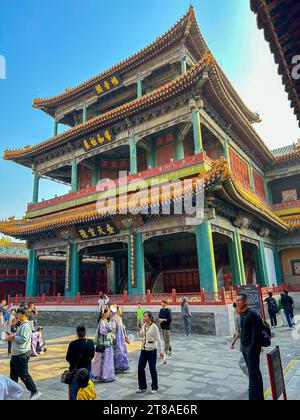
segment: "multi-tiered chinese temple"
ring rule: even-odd
[[[288,150],[271,151],[253,128],[260,117],[247,108],[210,52],[200,31],[192,8],[167,32],[142,50],[89,80],[54,97],[34,99],[34,107],[42,110],[54,119],[54,135],[39,144],[5,152],[4,158],[32,169],[34,175],[33,198],[23,219],[11,218],[0,223],[0,232],[28,242],[28,262],[26,294],[34,296],[38,293],[39,271],[46,255],[65,258],[63,290],[66,295],[73,296],[84,290],[81,266],[83,258],[105,258],[113,263],[114,273],[111,288],[115,294],[127,289],[129,294],[143,294],[148,288],[154,292],[169,292],[173,289],[183,293],[199,291],[200,287],[210,292],[237,285],[259,283],[263,285],[300,281],[300,175],[299,171],[300,145],[294,145]],[[189,197],[195,199],[199,180],[203,182],[205,194],[204,222],[196,225],[187,222],[186,214],[175,214],[174,207]],[[39,180],[43,177],[68,184],[70,194],[39,202]],[[136,214],[132,209],[138,191],[141,211]],[[59,135],[57,128],[60,123],[68,125],[69,129]],[[166,204],[170,204],[170,215],[162,210]],[[166,192],[164,186],[171,181],[173,187]],[[148,187],[152,184],[156,185],[151,191],[151,201]],[[50,278],[47,292],[53,289]],[[102,289],[109,290],[107,284],[101,284]],[[185,186],[183,180],[193,180]]]

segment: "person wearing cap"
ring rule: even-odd
[[[184,334],[186,337],[191,335],[191,327],[190,322],[191,314],[189,308],[189,306],[187,302],[187,298],[185,296],[183,299],[182,297],[181,307],[181,311],[183,319],[184,325]]]
[[[162,307],[159,313],[159,321],[162,335],[164,342],[165,348],[165,352],[168,356],[172,356],[171,338],[170,335],[170,327],[172,320],[171,310],[168,306],[168,302],[166,300],[162,300]]]

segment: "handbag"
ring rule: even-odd
[[[77,367],[82,356],[82,354],[80,354],[79,358],[73,370],[72,371],[69,369],[64,371],[61,376],[61,382],[68,385],[72,384],[73,380],[73,377],[77,370]],[[86,346],[87,341],[86,339],[85,346]]]
[[[104,353],[105,349],[105,348],[104,344],[97,344],[95,350],[95,352],[100,353]]]
[[[98,328],[96,338],[95,340],[97,344],[96,343],[95,352],[98,353],[104,353],[105,349],[104,341],[103,337],[99,334],[99,330]],[[100,341],[101,339],[102,343],[100,343]]]
[[[69,386],[72,382],[73,376],[73,372],[69,371],[71,370],[66,370],[62,373],[61,378],[61,382],[64,384],[68,384]]]

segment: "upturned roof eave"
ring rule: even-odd
[[[60,105],[65,102],[68,102],[86,94],[98,83],[103,79],[117,73],[123,74],[139,66],[143,61],[143,63],[153,59],[153,56],[157,56],[161,54],[160,46],[164,46],[165,42],[174,35],[176,35],[176,31],[181,31],[175,40],[171,44],[179,43],[184,39],[186,27],[191,20],[195,18],[194,7],[190,6],[188,11],[166,32],[151,43],[142,49],[125,59],[107,69],[92,77],[86,81],[60,94],[51,97],[39,98],[34,98],[33,107],[44,111],[53,115],[53,111],[50,109]],[[167,49],[166,45],[163,49]],[[150,57],[146,57],[148,53]]]
[[[269,14],[265,4],[262,0],[250,0],[251,9],[257,16],[257,24],[258,28],[264,31],[265,40],[269,43],[271,52],[274,56],[275,62],[278,66],[278,73],[282,78],[282,82],[284,86],[286,92],[288,93],[291,106],[294,110],[294,114],[299,122],[299,128],[300,126],[300,99],[298,94],[294,83],[289,70],[288,65],[280,44]]]

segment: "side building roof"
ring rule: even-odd
[[[264,30],[264,35],[266,40],[270,45],[271,52],[274,56],[275,61],[278,66],[278,72],[282,77],[282,81],[284,85],[292,107],[300,125],[300,79],[293,77],[293,71],[295,64],[292,58],[300,54],[300,2],[297,0],[251,0],[251,8],[253,12],[257,14],[257,20],[258,28]]]

